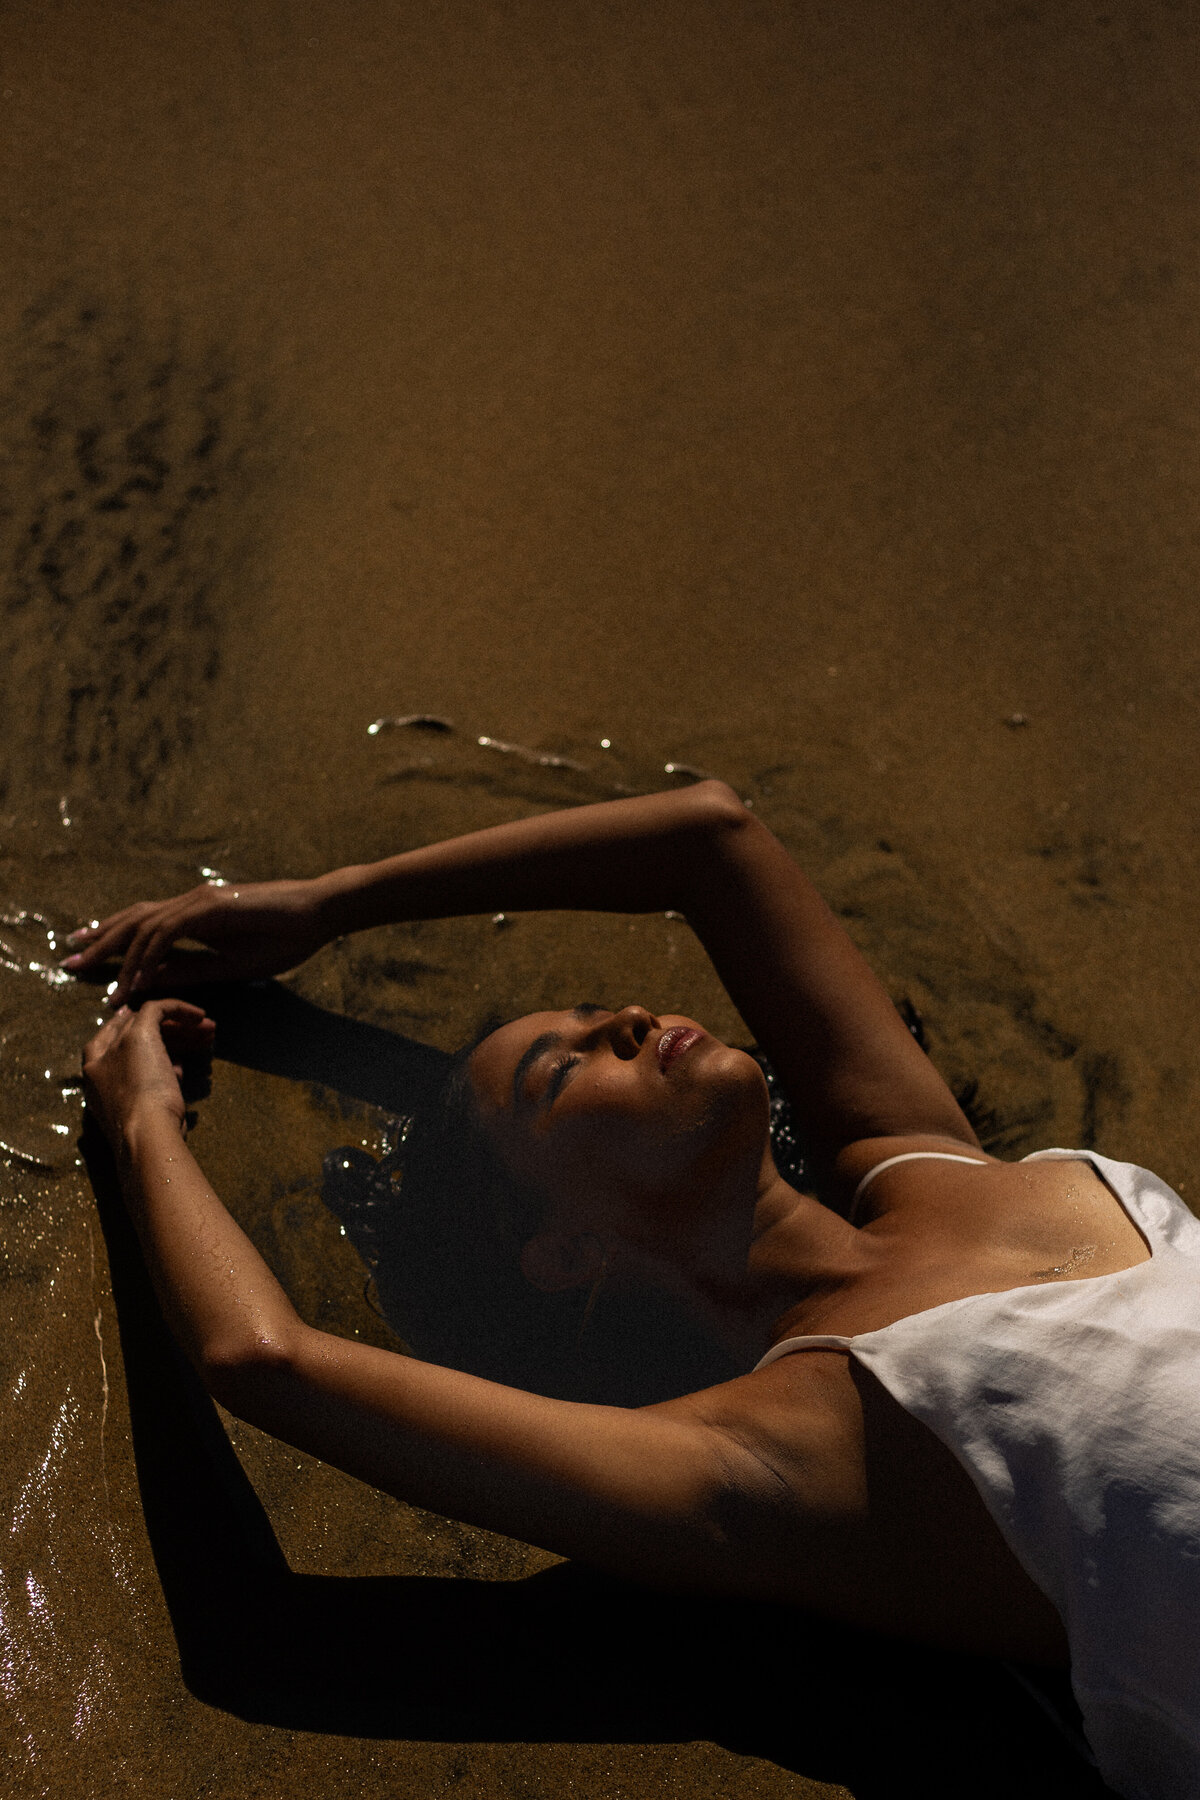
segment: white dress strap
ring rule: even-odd
[[[795,1351],[817,1349],[849,1350],[853,1341],[851,1337],[845,1335],[820,1334],[805,1336],[790,1337],[773,1346],[753,1367],[755,1372],[782,1357]]]
[[[930,1151],[915,1151],[895,1155],[882,1161],[869,1170],[858,1183],[851,1200],[847,1215],[847,1223],[854,1224],[860,1200],[869,1185],[877,1176],[890,1167],[913,1160],[943,1160],[987,1166],[987,1159],[959,1154]]]

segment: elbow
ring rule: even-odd
[[[696,783],[676,796],[680,805],[681,843],[691,845],[699,859],[697,869],[708,866],[714,856],[719,856],[730,836],[758,825],[755,817],[730,784],[716,778],[710,778]]]
[[[687,793],[689,799],[702,824],[714,830],[722,830],[730,826],[744,824],[752,821],[753,815],[731,785],[719,778],[709,778],[695,784]]]
[[[293,1347],[285,1335],[264,1332],[253,1336],[219,1338],[204,1347],[197,1359],[197,1369],[208,1392],[225,1410],[250,1423],[259,1422],[284,1383],[289,1379],[294,1365]]]
[[[673,874],[679,897],[673,901],[690,919],[710,885],[714,870],[724,862],[731,844],[746,831],[763,829],[732,787],[722,780],[711,778],[697,783],[677,796],[681,807],[680,828],[674,844]]]

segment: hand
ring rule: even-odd
[[[62,964],[71,974],[84,975],[119,954],[124,959],[111,1002],[117,1007],[135,995],[200,982],[263,978],[279,974],[305,960],[327,941],[317,883],[308,881],[276,881],[232,887],[203,885],[166,901],[138,903],[71,934],[67,941],[85,946]],[[207,947],[204,951],[179,951],[174,946],[185,937]]]
[[[114,1151],[119,1149],[124,1131],[136,1113],[159,1110],[171,1117],[182,1134],[187,1110],[181,1088],[182,1056],[211,1050],[216,1025],[200,1008],[180,1000],[147,1001],[136,1013],[124,1005],[85,1046],[83,1057],[84,1092],[88,1108],[96,1115]]]

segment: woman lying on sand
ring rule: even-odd
[[[114,1014],[83,1054],[88,1103],[103,1124],[168,1322],[213,1395],[234,1414],[404,1500],[664,1588],[764,1598],[934,1645],[1070,1667],[1088,1736],[1106,1780],[1138,1800],[1200,1793],[1200,1670],[1192,1636],[1200,1611],[1200,1449],[1193,1392],[1200,1331],[1200,1223],[1156,1176],[1087,1151],[1049,1150],[1009,1165],[985,1153],[959,1106],[834,917],[773,835],[723,783],[546,814],[311,880],[195,890],[171,901],[138,904],[76,934],[75,973],[123,956]],[[529,1014],[492,1031],[465,1058],[463,1132],[498,1166],[532,1222],[520,1266],[536,1288],[590,1287],[604,1274],[657,1286],[699,1312],[745,1367],[738,1379],[664,1403],[630,1409],[553,1400],[308,1328],[185,1147],[180,1058],[211,1045],[213,1023],[184,1000],[143,998],[196,978],[196,959],[172,950],[180,938],[207,944],[206,979],[265,977],[292,967],[337,935],[391,921],[540,908],[683,912],[794,1104],[812,1159],[813,1194],[788,1186],[771,1159],[765,1079],[757,1062],[687,1020],[634,1005]]]

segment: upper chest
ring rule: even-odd
[[[824,1333],[847,1335],[878,1329],[912,1313],[975,1294],[1103,1276],[1148,1260],[1150,1248],[1120,1201],[1087,1160],[1050,1158],[1026,1163],[956,1164],[924,1159],[897,1166],[880,1175],[864,1197],[862,1230],[874,1242],[863,1272],[831,1293],[815,1296],[803,1319],[789,1325],[791,1334]]]

